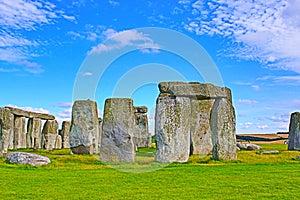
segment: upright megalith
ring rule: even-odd
[[[47,120],[44,125],[42,132],[43,138],[43,145],[46,150],[51,150],[55,148],[56,148],[56,143],[58,132],[58,122],[55,120]]]
[[[74,102],[72,109],[72,116],[70,136],[70,144],[71,152],[77,154],[98,154],[99,127],[98,116],[98,112],[97,105],[95,101],[87,100],[78,100]]]
[[[190,129],[191,137],[191,154],[207,155],[212,153],[212,134],[210,125],[211,113],[212,108],[214,104],[215,99],[211,99],[199,100],[195,99],[191,100],[191,131]]]
[[[194,154],[206,154],[215,153],[213,157],[216,159],[227,159],[231,160],[236,158],[235,137],[235,118],[234,109],[232,105],[231,89],[224,87],[220,87],[210,84],[203,84],[196,82],[161,82],[159,85],[160,94],[157,100],[155,121],[156,125],[155,133],[157,150],[156,153],[157,161],[166,162],[185,162],[188,158],[187,153]],[[184,159],[175,159],[174,155],[184,157]],[[175,123],[173,121],[178,118],[183,120]],[[228,122],[229,129],[227,131],[225,124]],[[185,138],[182,140],[173,139],[179,137]],[[169,155],[173,155],[173,159],[169,159]],[[213,152],[213,145],[219,148],[214,148],[215,152]],[[180,149],[183,153],[179,153],[177,149]],[[172,114],[176,112],[176,117]],[[188,142],[186,138],[189,138]],[[215,109],[213,113],[213,108]]]
[[[27,147],[26,142],[26,119],[25,117],[21,117],[15,116],[14,121],[14,148],[16,149],[21,148],[25,148]]]
[[[288,146],[288,149],[291,150],[300,150],[300,112],[295,112],[291,114],[289,128]]]
[[[69,140],[70,132],[71,122],[69,121],[63,121],[62,124],[62,128],[60,133],[61,133],[62,144],[62,148],[70,148],[70,138]]]
[[[101,139],[101,143],[100,160],[104,162],[131,162],[135,160],[135,146],[133,141],[134,133],[136,128],[134,111],[133,100],[129,98],[108,98],[105,102],[103,121],[103,127]]]
[[[185,97],[178,97],[174,98],[166,97],[160,97],[157,99],[156,112],[155,130],[156,148],[156,155],[155,160],[159,162],[185,162],[188,160],[190,152],[190,136],[189,134],[190,130],[191,116],[190,118],[191,108],[190,99]]]
[[[101,146],[101,142],[102,130],[103,120],[100,116],[98,119],[99,125],[98,140],[98,147],[99,151],[101,151],[100,146]]]
[[[235,126],[236,126],[234,109],[229,100],[225,98],[220,98],[215,101],[211,114],[211,118],[210,123],[212,131],[212,143],[213,147],[212,151],[213,159],[220,160],[234,160],[237,158],[236,149],[236,143],[235,130],[236,132]]]
[[[147,111],[148,113],[148,108],[145,106],[135,106],[134,109],[135,118],[136,126],[136,130],[134,133],[134,144],[135,144],[137,148],[142,147],[151,147],[151,133],[149,133],[148,120]]]
[[[37,118],[29,118],[27,124],[27,137],[26,141],[27,143],[27,148],[33,148],[38,149],[42,148],[42,123],[41,119]]]
[[[7,153],[8,148],[9,149],[13,149],[13,143],[14,133],[13,135],[14,127],[14,117],[13,115],[8,108],[2,108],[0,111],[0,120],[1,126],[0,143],[0,147],[1,153]]]

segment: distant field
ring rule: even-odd
[[[285,144],[285,143],[288,139],[288,134],[238,134],[237,136],[237,140],[241,140],[248,141],[259,143],[266,143],[281,144]]]
[[[300,184],[300,160],[295,159],[300,155],[299,151],[287,151],[287,145],[279,144],[262,144],[264,150],[278,149],[281,153],[274,155],[266,155],[253,151],[238,151],[238,161],[228,162],[210,160],[210,156],[191,156],[189,162],[184,164],[174,163],[158,170],[145,173],[128,173],[113,169],[99,162],[98,156],[86,155],[69,155],[67,149],[48,152],[42,151],[36,152],[50,157],[52,161],[50,165],[41,167],[21,166],[6,163],[5,158],[0,158],[0,199],[7,199],[244,199],[299,199]],[[136,172],[139,165],[151,166],[152,162],[154,149],[140,149],[136,166]],[[33,150],[24,150],[31,152]]]

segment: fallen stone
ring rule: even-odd
[[[56,146],[56,141],[58,133],[58,122],[55,120],[47,120],[44,125],[42,132],[43,136],[43,145],[46,150],[53,150]]]
[[[70,136],[70,148],[73,153],[79,152],[75,149],[79,146],[82,146],[86,148],[86,150],[81,152],[88,152],[88,154],[98,154],[99,135],[99,131],[98,112],[97,105],[95,101],[87,100],[78,100],[74,102],[72,109],[72,116]]]
[[[235,121],[235,112],[230,100],[224,98],[216,99],[211,113],[211,120],[210,124],[212,131],[212,140],[213,148],[212,153],[213,159],[218,160],[234,160],[237,158],[236,149],[236,135],[235,130],[236,132],[235,126],[236,122]]]
[[[250,150],[259,150],[262,148],[258,145],[254,144],[246,144],[247,148],[245,149]]]
[[[43,113],[40,113],[29,111],[24,110],[17,108],[7,106],[4,108],[8,108],[11,112],[11,113],[15,115],[24,117],[29,118],[37,118],[45,120],[53,120],[56,118],[52,115]]]
[[[62,140],[62,148],[70,148],[70,141],[69,137],[70,135],[70,131],[71,123],[68,121],[63,121],[62,124],[61,134]]]
[[[36,150],[41,148],[42,146],[42,123],[41,119],[37,118],[29,118],[27,124],[27,148],[32,148],[36,149]]]
[[[128,98],[110,98],[105,101],[103,121],[103,127],[101,139],[101,143],[100,160],[103,162],[131,162],[135,161],[135,146],[133,140],[134,133],[135,127],[135,119],[134,113],[133,100]]]
[[[261,154],[277,154],[280,152],[277,150],[269,150],[261,152]]]
[[[288,149],[291,150],[300,150],[300,112],[295,112],[293,113],[292,113],[290,118],[289,133],[288,142]]]
[[[6,155],[6,157],[10,163],[23,164],[28,164],[33,166],[37,166],[46,165],[50,163],[51,162],[49,158],[47,157],[35,154],[28,153],[22,152],[14,152]]]
[[[159,162],[164,162],[168,163],[173,162],[187,162],[189,157],[190,151],[190,136],[191,110],[191,106],[190,99],[185,97],[181,97],[171,98],[168,97],[164,98],[159,97],[157,101],[156,110],[155,136],[156,142],[156,153],[155,160]]]
[[[25,148],[27,147],[26,142],[26,134],[27,136],[26,129],[26,119],[25,117],[21,117],[15,116],[14,121],[14,148],[16,149],[21,148]]]
[[[242,143],[238,142],[237,145],[237,146],[241,151],[242,149],[245,150],[247,149],[247,144]]]
[[[212,134],[210,124],[210,115],[212,108],[214,104],[214,100],[212,99],[210,100],[191,100],[191,146],[192,154],[198,154],[202,155],[202,154],[206,155],[212,153]]]

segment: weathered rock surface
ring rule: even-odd
[[[29,118],[27,124],[27,148],[31,148],[40,149],[42,146],[42,123],[41,119],[37,118]]]
[[[47,120],[44,125],[42,132],[43,136],[43,145],[46,150],[51,150],[55,148],[56,146],[56,140],[58,133],[58,122],[55,120]]]
[[[235,113],[230,100],[224,98],[216,99],[211,113],[211,121],[210,123],[212,131],[212,139],[213,149],[212,151],[213,159],[220,160],[233,160],[237,158],[236,149],[235,117]]]
[[[102,132],[103,128],[102,130],[103,123],[103,119],[99,117],[98,119],[99,125],[99,131],[98,136],[99,134],[98,139],[99,137],[98,142],[98,147],[100,153],[101,150],[101,142]]]
[[[51,162],[49,158],[47,157],[35,154],[28,153],[22,152],[13,152],[15,153],[11,153],[7,155],[6,156],[6,157],[10,163],[23,164],[28,164],[33,166],[37,166],[49,164]]]
[[[71,122],[67,121],[63,121],[62,124],[61,134],[62,142],[62,148],[70,148],[70,140],[69,135],[70,137],[70,132]]]
[[[180,97],[178,96],[200,99],[209,99],[222,98],[226,98],[231,99],[231,93],[229,89],[225,87],[221,87],[215,86],[211,84],[203,84],[196,82],[189,82],[191,83],[183,82],[163,82],[159,83],[159,88],[161,93],[167,93],[173,96]]]
[[[11,112],[11,113],[15,115],[24,117],[29,118],[37,118],[45,120],[53,120],[56,118],[53,115],[42,113],[33,112],[24,110],[17,108],[7,106],[4,108],[8,108]]]
[[[133,112],[138,113],[147,113],[148,112],[148,108],[145,106],[134,106],[134,110],[136,110]]]
[[[157,101],[156,110],[155,136],[156,142],[156,155],[155,160],[159,162],[187,162],[190,152],[190,136],[191,108],[190,99],[185,97],[170,98],[168,97],[159,97]]]
[[[148,122],[148,117],[146,113],[148,110],[146,106],[141,106],[137,107],[133,107],[135,108],[135,115],[136,129],[134,132],[134,144],[135,144],[137,148],[142,147],[151,147],[151,133],[149,133]]]
[[[290,118],[289,133],[288,142],[288,149],[291,150],[300,150],[300,112],[295,112],[293,113],[292,113]]]
[[[212,153],[212,133],[210,125],[210,115],[212,108],[214,104],[214,99],[209,99],[211,100],[191,100],[191,109],[192,107],[191,114],[191,146],[192,154],[204,154],[206,155]]]
[[[81,154],[98,154],[99,132],[98,111],[96,102],[89,100],[78,100],[74,102],[72,109],[72,116],[70,136],[70,147],[72,153]]]
[[[239,142],[238,141],[237,146],[240,150],[246,150],[247,148],[247,144]]]
[[[261,146],[254,144],[249,144],[251,143],[245,145],[248,147],[245,149],[250,150],[260,150],[261,148]]]
[[[135,127],[135,119],[134,113],[133,100],[128,98],[109,98],[111,99],[106,99],[105,104],[103,120],[103,127],[101,139],[101,143],[100,160],[104,162],[131,162],[135,160],[135,150],[133,140],[133,134]]]
[[[14,119],[14,147],[15,149],[20,148],[25,148],[27,147],[26,142],[26,118],[24,117],[17,117],[17,115]]]
[[[62,147],[62,139],[61,135],[56,135],[55,146],[54,148],[57,149],[61,149]]]
[[[11,113],[9,109],[5,108],[0,109],[1,113],[0,118],[1,128],[0,143],[0,147],[1,153],[6,153],[8,149],[13,149],[13,140],[14,134],[13,136],[14,122],[14,117]]]

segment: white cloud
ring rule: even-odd
[[[54,107],[65,108],[71,108],[72,106],[72,102],[61,102],[63,103],[58,103],[53,105]]]
[[[83,76],[92,76],[94,74],[91,72],[85,72],[84,71]]]
[[[276,84],[293,85],[299,85],[300,83],[300,76],[263,76],[265,77],[260,77],[256,79],[259,81],[271,81]]]
[[[232,39],[232,43],[228,44],[228,48],[225,48],[223,54],[227,56],[231,56],[249,60],[255,60],[272,68],[288,69],[300,73],[300,56],[299,51],[300,41],[299,37],[300,33],[300,0],[284,0],[254,1],[248,0],[244,1],[226,0],[200,0],[190,4],[188,8],[184,4],[190,15],[185,24],[186,29],[200,35],[204,34],[213,35],[220,35]]]
[[[247,129],[252,127],[251,126],[254,124],[251,122],[247,122],[245,123],[239,123],[239,127],[243,129]]]
[[[141,49],[144,53],[153,52],[157,52],[157,49],[159,49],[159,45],[155,43],[154,42],[153,40],[146,35],[141,32],[139,32],[136,30],[130,30],[118,32],[113,32],[112,28],[110,31],[104,31],[103,33],[107,35],[112,35],[112,36],[109,40],[110,44],[102,44],[102,43],[96,46],[92,47],[92,49],[87,53],[90,54],[95,54],[109,51],[117,49],[120,49],[129,46],[135,47]]]
[[[260,88],[260,86],[256,85],[252,85],[252,87],[251,85],[252,89],[256,90],[257,92]]]
[[[259,102],[254,100],[244,99],[240,99],[236,102],[239,104],[252,105],[258,104]]]
[[[258,125],[257,128],[260,129],[268,129],[270,127],[267,125]]]
[[[47,1],[37,0],[33,1],[23,0],[2,0],[0,3],[0,24],[1,28],[0,33],[0,61],[2,61],[19,65],[27,72],[36,74],[44,71],[39,64],[31,61],[33,57],[38,56],[35,52],[38,46],[45,44],[45,41],[39,41],[36,39],[30,39],[24,36],[24,30],[29,31],[39,31],[39,27],[43,25],[49,25],[57,23],[57,19],[64,19],[72,21],[75,21],[75,17],[65,14],[62,10],[58,10],[54,4]],[[14,73],[14,70],[10,71]]]
[[[41,108],[34,108],[29,106],[21,107],[17,107],[19,106],[9,104],[9,105],[6,106],[22,109],[28,111],[36,112],[41,113],[49,114],[49,111],[45,109]]]

